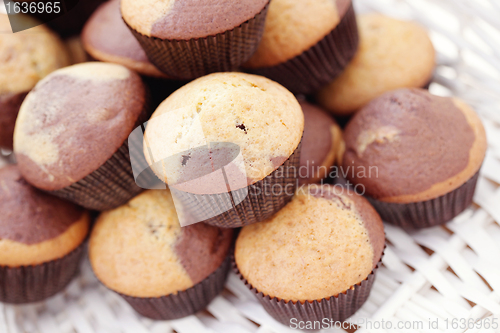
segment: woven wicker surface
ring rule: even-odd
[[[350,320],[354,322],[362,317],[377,320],[392,321],[394,328],[385,332],[500,332],[500,330],[480,328],[476,325],[468,331],[459,320],[484,318],[491,323],[494,315],[499,322],[500,310],[500,0],[354,0],[357,12],[378,11],[396,17],[416,20],[428,27],[438,52],[438,66],[430,90],[437,95],[454,95],[460,97],[473,106],[482,117],[487,131],[489,146],[487,157],[481,172],[473,205],[446,226],[410,233],[386,224],[388,244],[382,266],[379,270],[369,300]],[[184,319],[167,322],[156,322],[139,317],[125,301],[98,284],[85,260],[80,275],[64,292],[40,304],[24,306],[0,305],[0,333],[27,332],[32,333],[107,333],[176,332],[180,333],[203,332],[293,332],[272,319],[257,302],[252,294],[234,274],[230,275],[224,293],[213,301],[204,312]],[[399,323],[408,324],[422,322],[423,328],[395,329]],[[439,329],[429,329],[428,322],[439,319]],[[384,332],[384,330],[362,329],[357,332]],[[458,324],[455,330],[452,324],[453,320]]]

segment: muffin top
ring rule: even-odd
[[[210,172],[217,169],[216,163],[223,165],[230,162],[240,151],[243,160],[234,171],[248,178],[243,187],[263,179],[284,163],[297,148],[302,138],[304,123],[303,113],[297,100],[290,92],[280,85],[264,77],[239,73],[216,73],[198,79],[182,87],[167,98],[154,113],[146,128],[144,145],[146,158],[159,178],[168,184],[175,185],[191,179],[190,171],[202,168],[202,164],[209,164]],[[211,144],[204,157],[199,157],[194,148]],[[235,153],[230,146],[219,147],[221,143],[228,143],[237,148]]]
[[[479,169],[484,159],[487,146],[485,132],[481,121],[475,112],[462,101],[452,98],[434,96],[424,89],[402,89],[387,93],[369,103],[356,114],[347,126],[344,133],[346,148],[343,161],[343,169],[354,168],[355,172],[348,172],[348,178],[355,183],[364,185],[367,195],[385,202],[407,203],[430,200],[451,192],[469,180]]]
[[[101,5],[87,22],[82,32],[82,41],[87,52],[95,59],[102,61],[120,64],[147,76],[163,77],[164,76],[149,60],[145,52],[124,22],[121,16],[120,9],[120,0],[111,0]]]
[[[55,70],[62,67],[69,65],[69,59],[63,44],[57,36],[57,35],[44,26],[38,26],[21,32],[13,33],[10,24],[8,16],[0,13],[0,95],[5,94],[14,94],[28,92],[35,86],[37,82]],[[23,18],[27,20],[33,20],[27,16]]]
[[[261,42],[256,52],[248,62],[243,65],[247,68],[254,68],[271,67],[285,62],[301,54],[309,49],[320,41],[334,29],[348,10],[351,0],[272,0],[270,4],[265,26],[264,34]]]
[[[111,289],[128,296],[139,297],[160,297],[188,289],[205,279],[219,267],[228,254],[232,239],[232,230],[228,229],[223,230],[215,227],[200,223],[181,228],[179,223],[172,196],[168,190],[150,190],[141,194],[122,207],[103,213],[99,217],[90,237],[89,254],[92,267],[99,280]]]
[[[174,40],[188,40],[194,38],[201,38],[218,34],[235,28],[253,18],[265,8],[270,0],[254,0],[250,1],[234,0],[166,0],[162,1],[154,0],[121,0],[121,12],[124,19],[131,28],[146,36]]]
[[[304,113],[305,122],[300,161],[300,169],[299,174],[300,184],[304,184],[315,183],[326,177],[330,171],[330,167],[334,165],[335,159],[341,143],[341,129],[331,117],[323,110],[302,100],[300,104]]]
[[[313,301],[337,295],[366,279],[379,262],[383,252],[385,241],[383,225],[379,216],[366,199],[347,189],[340,190],[328,185],[310,185],[299,188],[291,202],[271,218],[263,222],[244,227],[238,237],[235,249],[235,258],[238,269],[246,280],[261,293],[287,301]]]
[[[388,91],[400,88],[421,88],[427,85],[431,79],[435,64],[435,51],[426,30],[422,27],[412,22],[398,20],[379,14],[368,14],[358,16],[358,22],[360,37],[360,46],[354,58],[340,76],[318,93],[318,102],[328,110],[339,115],[350,115],[373,99]]]
[[[127,138],[133,129],[145,107],[146,93],[143,83],[137,74],[120,65],[92,62],[72,66],[56,71],[38,83],[26,98],[21,107],[14,132],[14,149],[21,173],[28,182],[41,189],[51,191],[61,189],[82,179],[97,169],[115,153]]]
[[[29,185],[22,177],[17,166],[11,165],[0,169],[0,222],[0,265],[14,267],[39,264],[60,258],[68,254],[81,244],[87,236],[90,221],[88,213],[82,208],[42,192]]]

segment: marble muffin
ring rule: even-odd
[[[343,159],[343,167],[356,171],[347,173],[348,177],[353,183],[362,185],[383,218],[389,222],[408,227],[424,227],[446,222],[465,209],[471,202],[479,170],[484,160],[487,144],[484,128],[478,115],[465,103],[455,98],[433,96],[427,90],[413,88],[396,90],[385,94],[369,103],[356,114],[347,126],[344,133],[346,148]]]
[[[27,183],[22,177],[17,166],[12,165],[0,169],[0,209],[2,213],[0,220],[0,301],[11,303],[26,303],[39,301],[51,296],[64,288],[76,273],[82,252],[81,245],[87,237],[90,221],[89,214],[82,208],[53,196],[48,195],[36,189]]]
[[[0,147],[11,150],[13,146],[13,134],[15,123],[20,106],[26,95],[36,84],[40,80],[55,70],[69,65],[69,59],[63,43],[56,34],[45,27],[40,26],[13,34],[8,16],[0,13]],[[21,16],[20,20],[29,22],[33,20],[26,16]]]
[[[299,101],[304,113],[304,131],[300,162],[299,175],[299,185],[316,183],[321,181],[328,176],[332,174],[332,167],[336,164],[343,143],[342,136],[342,131],[340,127],[332,117],[325,111],[314,105],[304,101]]]
[[[244,227],[238,236],[235,247],[235,261],[239,273],[249,287],[257,293],[257,298],[271,315],[283,324],[289,324],[291,318],[298,313],[302,316],[298,320],[321,320],[326,317],[342,321],[355,312],[367,298],[374,278],[373,273],[381,259],[385,244],[385,237],[382,221],[377,213],[367,200],[346,188],[341,191],[333,186],[313,184],[299,188],[291,202],[271,218],[263,222]],[[305,309],[312,301],[316,304],[308,311],[300,311]]]
[[[28,182],[38,188],[73,201],[90,209],[99,210],[109,209],[123,204],[140,191],[134,181],[128,155],[128,149],[124,144],[132,130],[141,123],[140,118],[146,116],[147,102],[146,90],[140,77],[135,73],[120,65],[93,62],[71,66],[54,72],[38,83],[22,104],[16,124],[14,136],[14,149],[21,173]]]
[[[341,75],[321,90],[317,96],[318,103],[336,115],[343,116],[350,116],[373,99],[391,90],[402,88],[423,88],[430,83],[435,66],[435,51],[427,31],[418,24],[408,21],[399,20],[379,14],[365,14],[358,17],[360,40],[360,46],[354,58]]]
[[[217,295],[213,293],[214,287],[219,293],[222,289],[229,266],[228,254],[232,241],[232,230],[224,230],[201,223],[181,228],[172,196],[168,190],[150,190],[141,194],[122,207],[101,214],[92,232],[89,247],[89,256],[92,267],[99,280],[109,288],[121,294],[140,314],[157,319],[173,319],[191,314],[202,309]]]

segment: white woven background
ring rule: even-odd
[[[358,12],[377,11],[396,17],[415,20],[428,27],[438,53],[438,65],[430,91],[436,94],[459,96],[473,106],[482,117],[487,131],[489,146],[487,157],[482,169],[473,206],[444,227],[438,227],[410,234],[386,224],[388,246],[369,300],[351,320],[355,321],[361,318],[391,321],[396,328],[399,322],[408,325],[414,322],[424,322],[422,332],[465,332],[463,328],[453,329],[450,322],[454,319],[488,319],[500,316],[500,0],[354,0]],[[174,331],[180,333],[205,332],[289,332],[293,331],[274,321],[259,305],[251,294],[235,275],[230,275],[226,290],[210,304],[206,311],[184,319],[168,322],[155,322],[140,317],[118,296],[98,284],[86,260],[79,276],[66,291],[43,303],[25,306],[0,305],[0,333],[77,333],[164,333]],[[440,327],[435,330],[428,329],[428,321],[439,319]],[[488,332],[488,330],[474,328],[468,332]],[[401,332],[420,332],[415,327]],[[383,332],[383,330],[368,329],[364,332]],[[444,320],[449,319],[448,328]]]

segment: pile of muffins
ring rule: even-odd
[[[57,32],[42,25],[12,35],[7,15],[0,15],[0,145],[6,151],[12,150],[17,163],[0,168],[0,302],[20,304],[41,301],[63,290],[76,274],[83,254],[88,251],[92,269],[102,285],[121,295],[139,314],[159,321],[180,318],[203,310],[222,290],[231,268],[252,292],[270,315],[286,326],[294,318],[299,321],[346,320],[366,302],[385,248],[384,221],[408,229],[434,227],[450,221],[470,205],[487,146],[484,128],[477,114],[459,98],[433,96],[428,91],[435,65],[435,52],[427,32],[418,25],[377,14],[356,15],[351,0],[169,0],[112,0],[88,2],[98,7],[87,20],[86,9],[77,18],[51,25]]]

